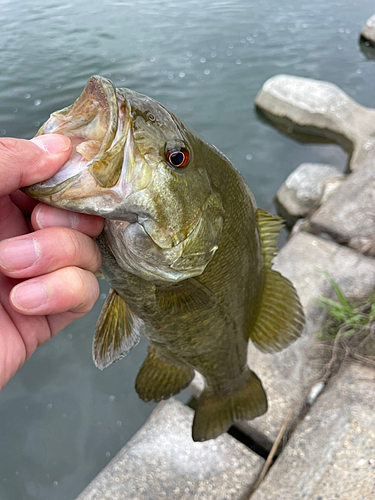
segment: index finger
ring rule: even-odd
[[[39,203],[35,208],[32,214],[31,219],[32,226],[34,230],[43,229],[56,226],[74,229],[91,237],[97,237],[101,232],[104,225],[104,220],[102,217],[74,212],[69,211],[59,208],[47,205],[43,203]]]

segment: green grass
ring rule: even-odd
[[[374,297],[370,297],[361,304],[356,303],[347,299],[339,286],[328,273],[322,272],[330,283],[336,295],[338,300],[334,300],[326,297],[320,297],[317,299],[318,305],[329,313],[326,323],[321,332],[316,335],[318,339],[324,341],[331,341],[336,339],[343,339],[353,335],[361,331],[375,320],[375,308]]]

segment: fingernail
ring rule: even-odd
[[[71,146],[71,142],[69,138],[60,134],[48,134],[40,136],[30,139],[30,141],[37,145],[40,148],[50,154],[57,154],[69,150]]]
[[[35,238],[21,239],[23,240],[14,239],[7,240],[0,243],[0,266],[9,271],[14,271],[27,268],[35,264],[41,254],[40,246]]]
[[[37,308],[46,302],[48,298],[48,294],[44,284],[40,282],[35,281],[33,282],[25,282],[18,285],[14,287],[10,295],[10,299],[14,306],[25,311]]]
[[[48,207],[46,211],[46,206],[40,206],[35,215],[36,221],[40,229],[55,226],[66,227],[74,229],[77,225],[78,221],[78,214],[71,212],[52,207]]]

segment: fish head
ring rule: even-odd
[[[23,189],[27,194],[43,202],[69,210],[102,216],[106,219],[104,235],[120,267],[145,279],[158,282],[176,282],[202,273],[217,249],[224,221],[224,212],[221,197],[213,190],[205,163],[205,143],[175,115],[153,99],[128,89],[116,89],[108,79],[96,76],[90,78],[80,97],[70,106],[54,113],[41,128],[37,135],[57,133],[69,136],[74,146],[69,159],[52,178]]]

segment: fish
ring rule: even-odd
[[[94,75],[88,81],[82,93],[72,105],[53,113],[36,135],[56,133],[66,135],[73,142],[73,151],[69,159],[52,178],[23,189],[29,196],[48,204],[73,211],[105,217],[104,229],[97,239],[103,258],[101,272],[111,287],[97,323],[93,341],[93,361],[100,370],[122,358],[145,336],[149,342],[146,358],[136,378],[135,389],[142,400],[158,402],[177,394],[191,383],[197,370],[204,378],[205,386],[196,407],[192,428],[193,441],[214,439],[226,431],[236,420],[252,420],[267,412],[267,396],[260,380],[248,364],[247,351],[249,340],[262,352],[271,353],[284,349],[300,336],[304,325],[304,315],[296,290],[290,281],[271,267],[282,224],[281,218],[257,208],[252,192],[228,158],[157,101],[127,88],[116,88],[110,80]]]

